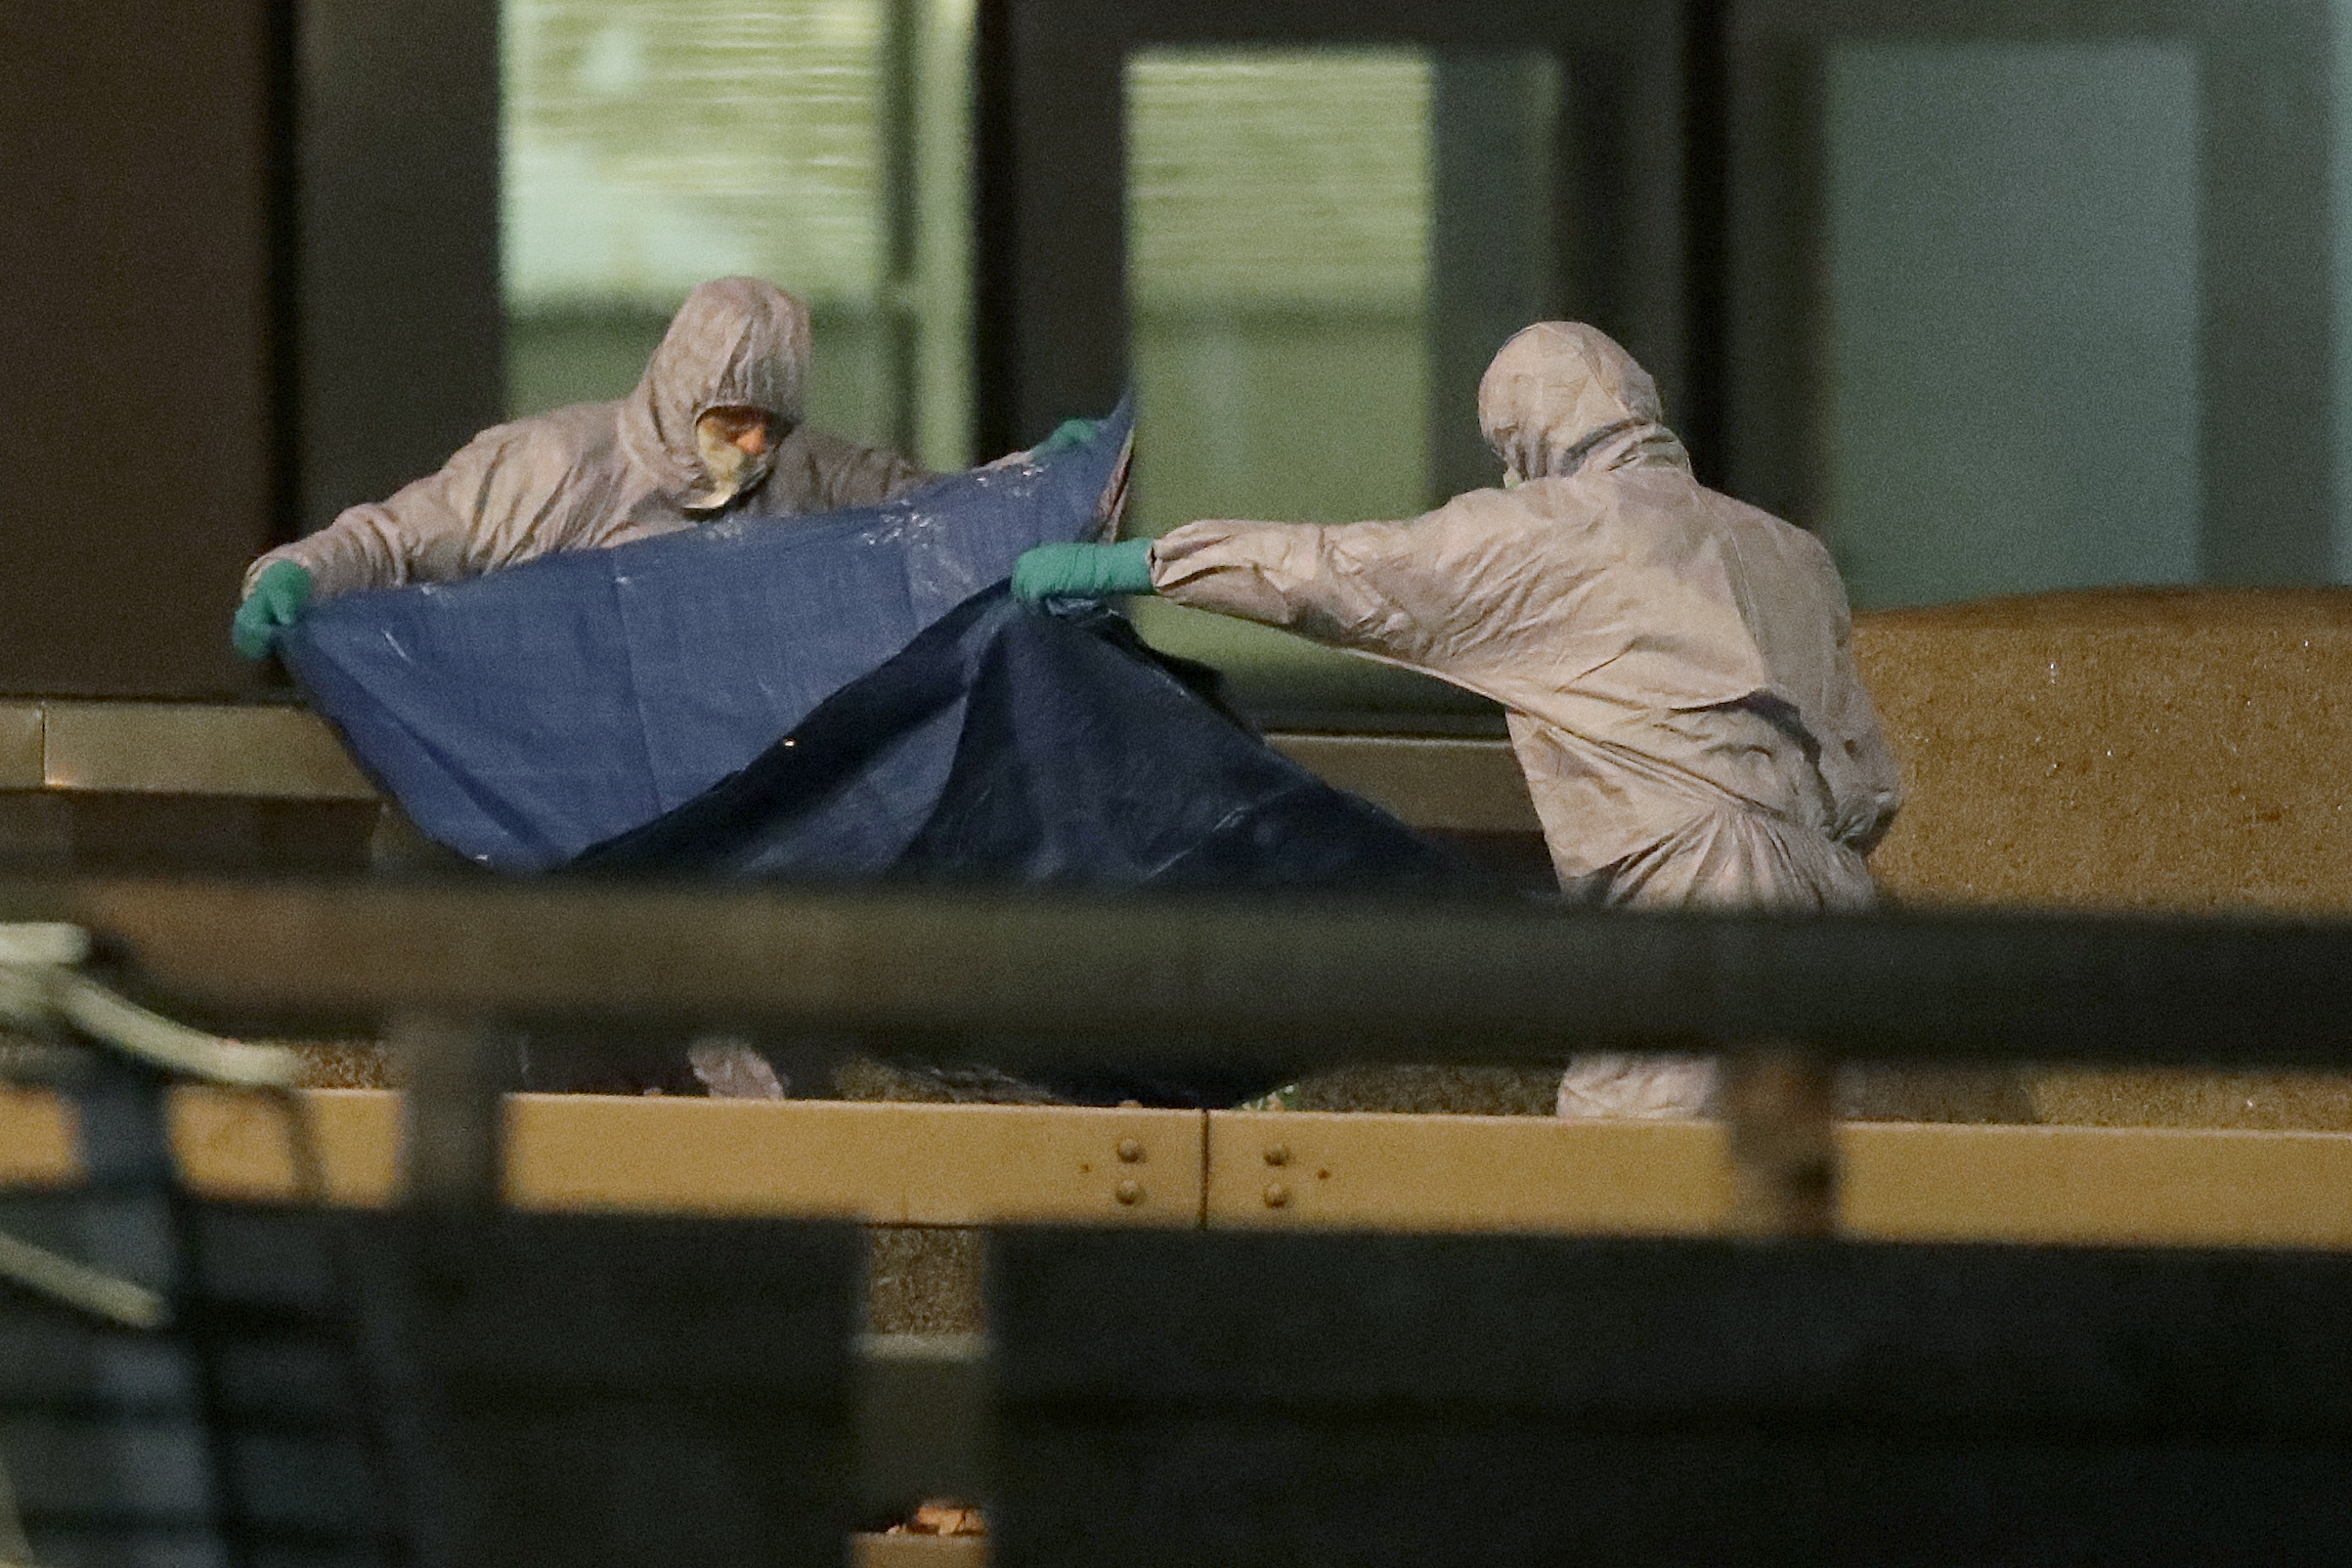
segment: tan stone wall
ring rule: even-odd
[[[2246,909],[2338,914],[2352,909],[2352,589],[2193,589],[2083,591],[1857,616],[1855,649],[1905,772],[1907,805],[1872,863],[1889,893],[1905,901],[2205,911]]]
[[[2342,915],[2352,905],[2352,589],[2177,588],[2063,593],[1857,616],[1855,649],[1903,767],[1908,797],[1900,819],[1871,862],[1889,893],[1910,903]],[[2083,1124],[2352,1129],[2352,1076],[2052,1071],[2030,1085],[2041,1120]]]

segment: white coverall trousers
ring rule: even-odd
[[[1827,911],[1864,909],[1874,901],[1875,887],[1861,854],[1814,830],[1693,780],[1692,789],[1719,797],[1664,840],[1594,877],[1585,890],[1594,901],[1628,909],[1781,908]],[[1573,1058],[1557,1088],[1556,1114],[1571,1119],[1682,1119],[1710,1113],[1718,1076],[1712,1058],[1587,1053]]]

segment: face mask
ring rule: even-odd
[[[765,479],[772,464],[772,451],[754,454],[745,451],[721,433],[712,421],[698,420],[695,427],[698,453],[708,483],[683,504],[690,510],[711,510],[722,507]]]

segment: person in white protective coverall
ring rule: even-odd
[[[453,457],[441,471],[405,487],[387,501],[352,506],[325,530],[261,555],[248,569],[234,633],[240,651],[259,659],[313,600],[363,589],[472,577],[560,551],[616,545],[694,526],[734,510],[795,516],[886,501],[931,476],[906,458],[821,434],[802,422],[811,337],[807,308],[800,299],[759,279],[725,278],[696,286],[672,322],[633,393],[617,401],[576,405],[487,429]]]
[[[1137,591],[1267,624],[1379,661],[1432,674],[1503,704],[1561,888],[1572,896],[1618,907],[1851,909],[1870,904],[1875,891],[1864,858],[1889,826],[1900,799],[1896,768],[1850,652],[1850,608],[1830,555],[1813,536],[1697,483],[1682,445],[1665,425],[1652,378],[1611,338],[1584,324],[1544,323],[1521,331],[1495,357],[1478,391],[1482,432],[1506,466],[1504,488],[1468,493],[1416,519],[1329,526],[1200,520],[1153,541],[1032,549],[1015,572],[1015,593],[1030,599]],[[1702,1114],[1713,1090],[1712,1066],[1694,1058],[1578,1057],[1559,1087],[1561,1115],[1664,1117]]]

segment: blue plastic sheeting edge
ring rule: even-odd
[[[1484,892],[1493,879],[1368,803],[1334,788],[1273,748],[1200,690],[1201,669],[1154,653],[1119,615],[1092,604],[1056,613],[1012,601],[1001,586],[974,596],[877,671],[838,692],[751,764],[692,803],[591,851],[576,864],[583,874],[688,876],[733,880],[943,880],[1099,887],[1399,887]]]
[[[1125,403],[1087,442],[1022,462],[948,476],[882,506],[799,518],[743,516],[620,547],[558,555],[467,581],[347,595],[317,606],[284,638],[282,652],[319,713],[337,728],[355,759],[426,834],[477,863],[500,870],[542,871],[675,808],[748,763],[834,692],[880,667],[959,603],[1007,576],[1020,553],[1037,544],[1109,538],[1123,506],[1133,418]]]

